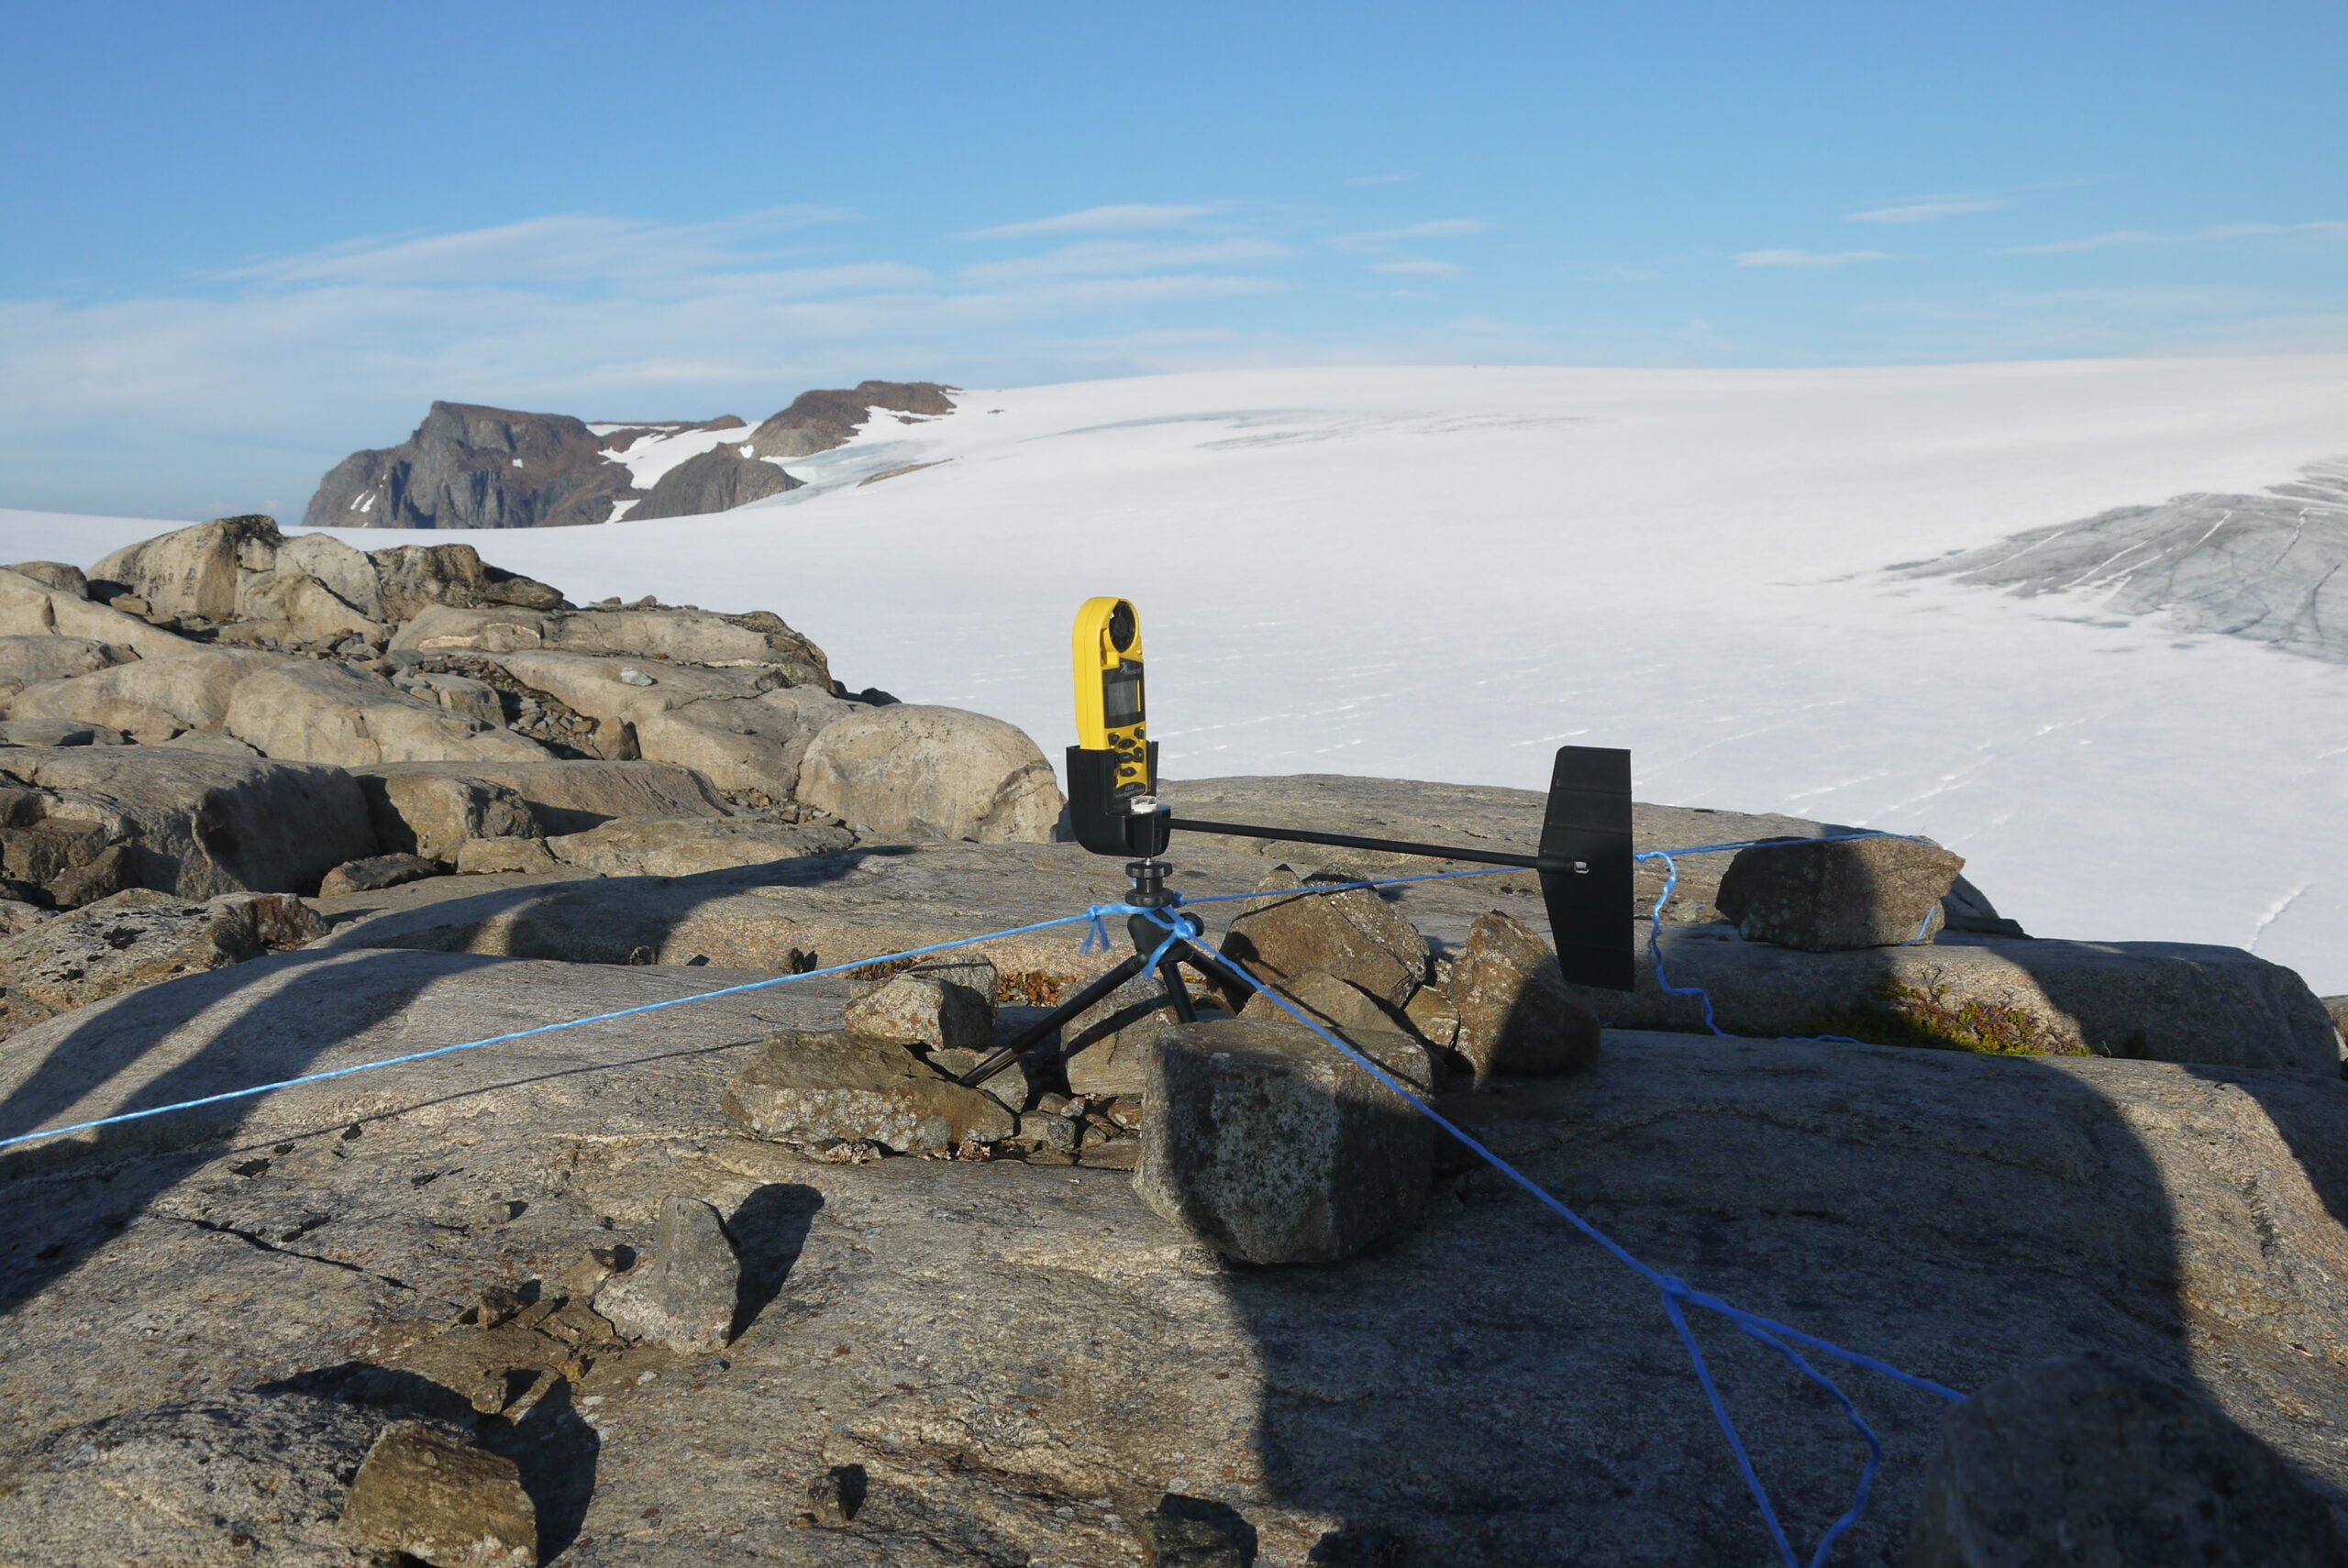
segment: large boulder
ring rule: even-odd
[[[1716,898],[1722,911],[1745,939],[1822,952],[1927,942],[1945,924],[1943,905],[1965,864],[1963,858],[1934,845],[1903,837],[1888,835],[1818,842],[1792,841],[1755,845],[1736,853],[1722,877]]]
[[[384,618],[393,621],[410,620],[435,607],[511,606],[526,610],[560,609],[568,602],[551,586],[484,562],[471,544],[399,546],[367,553],[375,569]]]
[[[202,646],[151,624],[147,621],[13,571],[0,569],[0,635],[41,636],[64,635],[127,649],[145,658],[162,658],[193,652]]]
[[[737,819],[688,818],[617,818],[584,832],[548,838],[546,845],[557,861],[601,875],[675,877],[843,851],[853,845],[854,836],[841,827]]]
[[[125,547],[104,558],[92,571],[93,579],[125,586],[148,604],[152,614],[224,624],[243,622],[276,624],[297,641],[323,640],[342,621],[349,630],[368,631],[382,622],[406,619],[434,604],[518,604],[551,609],[563,600],[548,586],[482,563],[471,545],[412,546],[363,554],[329,535],[283,536],[271,517],[246,514],[196,525]]]
[[[984,1144],[1011,1137],[1016,1118],[991,1096],[954,1083],[902,1044],[845,1031],[822,1032],[790,1031],[772,1036],[760,1055],[725,1089],[723,1104],[726,1113],[756,1136],[805,1145],[869,1141],[903,1153],[944,1153],[974,1140]]]
[[[1540,840],[1546,798],[1539,790],[1334,775],[1301,774],[1161,781],[1159,792],[1180,817],[1280,825],[1438,845],[1473,845],[1531,854]],[[1815,838],[1857,831],[1837,824],[1783,815],[1636,802],[1633,808],[1634,842],[1640,851],[1667,851],[1775,838]],[[1723,919],[1714,899],[1732,857],[1723,853],[1639,861],[1634,872],[1634,911],[1647,916],[1671,883],[1665,920],[1709,924]],[[1407,875],[1442,869],[1477,872],[1468,884],[1487,899],[1498,893],[1539,900],[1538,882],[1530,871],[1503,871],[1403,855],[1346,849],[1346,862],[1379,875]],[[1949,930],[2019,936],[2021,929],[1999,915],[1988,899],[1960,876],[1951,889],[1945,911]],[[1194,834],[1184,844],[1212,843],[1298,865],[1318,865],[1332,852],[1297,841],[1229,838]]]
[[[510,786],[487,780],[436,772],[355,773],[355,778],[365,793],[379,842],[388,851],[411,853],[439,861],[454,862],[461,845],[471,840],[499,838],[537,839],[544,832],[526,801]]]
[[[304,534],[282,539],[276,548],[273,566],[277,572],[297,574],[316,580],[345,604],[371,624],[387,620],[385,601],[376,562],[368,554],[351,547],[329,532]]]
[[[271,666],[269,656],[250,651],[193,646],[184,656],[119,664],[95,671],[30,685],[6,701],[6,712],[10,719],[39,717],[77,721],[125,731],[150,744],[184,731],[217,729],[225,721],[236,686],[244,677]]]
[[[220,624],[239,619],[240,587],[245,575],[271,572],[282,537],[272,517],[247,514],[218,519],[173,531],[116,550],[101,558],[89,573],[95,580],[125,585],[159,616],[192,617]]]
[[[1434,1127],[1409,1103],[1357,1063],[1298,1023],[1225,1019],[1165,1029],[1156,1039],[1135,1189],[1155,1212],[1217,1251],[1250,1263],[1326,1262],[1354,1255],[1406,1232],[1423,1209],[1433,1175]],[[1365,1052],[1394,1041],[1414,1052],[1397,1077],[1425,1078],[1425,1052],[1397,1036],[1367,1036]]]
[[[1995,1380],[1951,1413],[1929,1472],[1906,1568],[2002,1568],[2044,1562],[2096,1568],[2337,1568],[2348,1552],[2325,1500],[2273,1452],[2193,1394],[2127,1358],[2092,1353],[2021,1365]]]
[[[127,855],[135,885],[200,900],[235,891],[307,892],[336,865],[375,853],[376,843],[364,798],[351,777],[338,769],[214,753],[176,746],[18,748],[0,754],[0,779],[40,791],[48,822],[92,823]]]
[[[81,568],[68,563],[53,561],[30,561],[13,564],[2,569],[30,579],[46,586],[79,597],[87,598],[91,590],[87,577]]]
[[[833,681],[823,651],[769,612],[726,614],[689,608],[602,608],[538,612],[520,608],[472,609],[442,607],[425,610],[395,635],[391,647],[425,654],[466,651],[501,654],[543,650],[749,670],[770,670],[792,685],[830,691]]]
[[[901,704],[848,712],[825,726],[809,745],[797,779],[800,801],[882,834],[973,840],[982,843],[1047,841],[1065,804],[1049,764],[1029,736],[1003,721],[952,708]]]
[[[616,818],[725,818],[733,813],[703,777],[684,767],[657,761],[561,760],[541,756],[524,760],[470,759],[466,761],[384,763],[353,769],[371,792],[380,788],[389,796],[397,788],[393,780],[435,778],[471,780],[514,792],[547,834],[580,834]],[[482,828],[467,836],[491,837],[529,834],[529,828],[515,826],[493,834],[484,817]]]
[[[1637,989],[1630,993],[1571,988],[1608,1027],[1703,1030],[1706,996],[1719,1028],[1735,1033],[1786,1037],[1842,1036],[1877,1043],[2025,1055],[2084,1055],[2337,1074],[2342,1043],[2322,1006],[2295,972],[2239,949],[2187,944],[1999,939],[1970,934],[1944,935],[1936,945],[1880,947],[1818,954],[1740,940],[1733,927],[1667,923],[1660,935],[1666,976],[1674,987],[1704,993],[1666,992],[1658,984],[1649,947],[1639,946]]]
[[[357,767],[393,762],[463,759],[528,760],[546,757],[545,749],[523,735],[402,694],[386,682],[328,661],[274,661],[236,683],[223,727],[272,757]]]

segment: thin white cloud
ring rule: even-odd
[[[1159,271],[1173,268],[1248,266],[1283,260],[1291,254],[1284,246],[1246,237],[1184,245],[1125,240],[1086,240],[1032,257],[976,264],[960,269],[960,277],[974,282],[1006,282],[1055,277],[1101,276]]]
[[[1357,251],[1376,251],[1389,248],[1395,241],[1467,237],[1486,232],[1495,226],[1489,221],[1471,217],[1427,221],[1390,229],[1347,233],[1330,237],[1329,243],[1342,249]]]
[[[2006,248],[1994,253],[2003,255],[2067,254],[2128,244],[2176,244],[2204,240],[2262,237],[2296,236],[2328,237],[2348,236],[2348,220],[2320,220],[2297,223],[2254,223],[2215,226],[2184,234],[2165,234],[2150,231],[2113,231],[2084,238]]]
[[[1844,215],[1844,221],[1897,224],[1922,222],[2000,209],[2008,204],[1997,199],[1966,196],[1940,198],[1881,206]]]
[[[1405,172],[1357,176],[1346,179],[1344,182],[1349,185],[1377,185],[1407,182],[1415,179],[1414,174]]]
[[[777,232],[841,220],[851,215],[831,208],[785,206],[703,224],[663,224],[581,214],[557,215],[469,231],[408,237],[360,239],[225,271],[220,278],[282,283],[321,282],[424,283],[542,281],[642,276],[747,264],[781,253],[744,249],[747,244]]]
[[[1438,277],[1459,275],[1468,270],[1455,263],[1427,259],[1413,259],[1374,264],[1370,270],[1379,272],[1397,275]]]
[[[1736,255],[1735,264],[1740,267],[1774,267],[1805,269],[1834,269],[1858,263],[1895,259],[1890,253],[1875,250],[1865,250],[1822,253],[1796,248],[1748,250]]]
[[[1097,206],[1043,218],[992,226],[966,232],[958,237],[971,239],[999,239],[1069,234],[1106,234],[1145,232],[1179,226],[1218,211],[1216,206],[1140,204],[1123,204]]]
[[[2086,238],[2007,248],[1995,252],[2003,255],[2058,254],[2090,250],[2116,245],[2158,242],[2163,237],[2144,231],[2114,231]]]

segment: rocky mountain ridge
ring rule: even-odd
[[[357,451],[328,471],[305,510],[304,525],[313,527],[501,528],[579,525],[720,512],[801,486],[779,461],[829,450],[848,441],[878,413],[909,423],[950,414],[952,389],[937,383],[867,381],[853,389],[809,391],[752,429],[734,414],[700,422],[589,423],[574,417],[436,401],[410,439],[397,447]]]

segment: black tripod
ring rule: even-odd
[[[1135,951],[957,1080],[965,1087],[977,1087],[1033,1050],[1043,1040],[1142,972],[1162,946],[1157,973],[1172,1010],[1182,1023],[1196,1021],[1196,1012],[1178,966],[1186,963],[1233,997],[1242,996],[1253,989],[1226,959],[1180,933],[1169,937],[1168,927],[1142,914],[1128,915],[1125,924]],[[1131,890],[1125,901],[1139,909],[1173,909],[1179,900],[1164,885],[1170,865],[1153,858],[1126,864]]]

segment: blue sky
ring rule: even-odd
[[[2348,348],[2348,7],[2324,4],[1753,4],[811,6],[122,5],[15,8],[0,128],[0,505],[188,516],[259,508],[295,516],[324,468],[350,449],[401,440],[435,396],[612,418],[764,416],[803,388],[876,376],[998,385],[1224,366],[1339,361],[1772,366]]]

